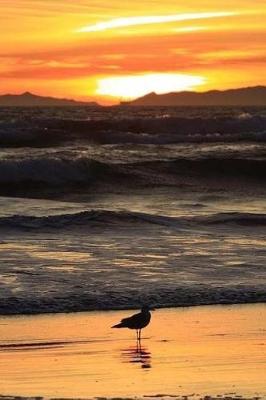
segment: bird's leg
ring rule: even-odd
[[[137,337],[137,343],[136,352],[139,353],[139,343],[138,336]],[[138,335],[138,331],[137,330],[137,335]]]
[[[139,352],[142,353],[141,342],[141,331],[140,329],[139,336]]]

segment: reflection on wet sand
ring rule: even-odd
[[[148,348],[143,346],[141,342],[137,341],[136,340],[136,345],[121,350],[122,362],[127,363],[133,363],[140,364],[141,368],[145,369],[149,369],[152,367],[151,364],[151,352],[147,349]]]
[[[266,399],[265,386],[265,304],[235,306],[212,306],[157,310],[141,341],[141,346],[134,340],[132,331],[114,330],[110,328],[114,322],[120,320],[133,312],[128,310],[120,311],[10,317],[0,317],[0,395],[41,396],[45,398],[86,399],[98,397],[127,398],[149,397],[164,393],[178,397],[195,394],[194,399],[204,398],[204,396],[221,395],[232,393],[250,398],[258,397]]]

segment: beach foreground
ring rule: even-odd
[[[120,311],[9,317],[0,317],[0,374],[1,378],[0,391],[2,395],[76,398],[105,397],[136,397],[164,395],[203,397],[208,395],[215,396],[220,395],[234,398],[238,395],[250,398],[265,396],[265,334],[265,304],[234,306],[211,306],[157,310],[153,314],[151,323],[144,331],[141,349],[137,348],[134,331],[109,328],[125,316],[130,315],[133,311]]]

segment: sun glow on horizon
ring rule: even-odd
[[[258,0],[225,0],[221,3],[210,0],[188,0],[182,3],[175,0],[154,1],[146,0],[136,0],[129,2],[121,0],[21,0],[0,1],[1,21],[0,31],[3,38],[0,55],[1,94],[31,91],[46,96],[71,98],[84,101],[96,101],[102,104],[116,104],[120,98],[129,100],[151,92],[162,93],[186,90],[206,91],[217,89],[223,90],[246,86],[266,85],[266,1]]]
[[[169,73],[159,73],[155,74],[151,74],[120,76],[122,77],[111,77],[100,79],[98,82],[98,86],[96,93],[100,95],[115,97],[119,97],[125,99],[133,99],[147,94],[153,92],[160,94],[171,92],[175,92],[192,89],[197,86],[202,85],[206,82],[206,78],[199,76],[185,74]]]

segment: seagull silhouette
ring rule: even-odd
[[[151,317],[150,309],[151,311],[152,309],[147,306],[143,306],[140,313],[134,314],[133,316],[126,318],[122,319],[120,323],[113,326],[111,327],[114,328],[124,328],[135,329],[137,334],[137,340],[140,341],[141,339],[141,330],[149,324]]]

